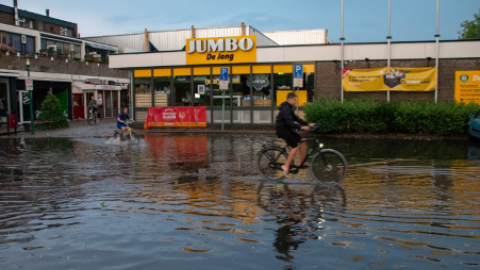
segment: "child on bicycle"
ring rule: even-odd
[[[121,112],[117,117],[117,127],[119,130],[119,134],[117,138],[117,140],[121,141],[121,137],[124,132],[129,130],[129,128],[127,122],[128,121],[136,122],[132,119],[131,119],[128,113],[128,109],[127,107],[123,107]]]
[[[309,128],[315,126],[315,124],[310,124],[305,121],[301,119],[294,113],[293,106],[297,104],[297,96],[293,93],[289,93],[287,96],[287,100],[280,105],[279,109],[279,113],[276,119],[276,132],[278,137],[284,139],[288,145],[292,148],[288,155],[287,161],[282,167],[283,174],[285,177],[288,176],[290,169],[290,165],[300,147],[300,154],[304,155],[306,146],[304,141],[302,141],[302,137],[295,130],[303,130],[307,131],[311,129]]]

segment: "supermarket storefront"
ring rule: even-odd
[[[270,63],[257,63],[257,52],[255,36],[239,36],[237,37],[190,39],[186,41],[186,48],[184,52],[148,53],[155,56],[149,60],[151,68],[142,68],[132,69],[133,115],[137,121],[144,122],[149,107],[182,106],[205,106],[207,113],[207,123],[222,123],[222,103],[224,98],[226,108],[225,119],[226,123],[235,124],[274,124],[274,117],[278,105],[285,100],[288,93],[293,91],[293,64],[304,64],[303,87],[295,90],[299,95],[299,101],[300,105],[313,99],[315,76],[315,67],[314,62]],[[229,68],[230,75],[229,89],[224,92],[219,89],[219,80],[220,68]],[[162,60],[170,57],[178,57],[183,60],[183,66],[162,66]],[[153,61],[158,58],[158,65]]]

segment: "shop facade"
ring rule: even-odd
[[[299,95],[300,117],[303,103],[319,99],[335,99],[339,100],[360,99],[372,99],[380,101],[401,100],[433,100],[438,93],[439,101],[454,101],[455,71],[461,69],[478,70],[480,61],[480,41],[441,41],[437,49],[434,42],[410,42],[392,43],[389,57],[386,43],[336,44],[285,46],[256,46],[255,36],[195,38],[185,40],[185,48],[181,51],[172,51],[110,55],[110,68],[130,70],[132,105],[132,114],[137,121],[142,122],[146,120],[148,107],[181,106],[203,106],[207,108],[207,124],[217,124],[222,122],[222,102],[224,98],[226,111],[224,118],[227,124],[274,124],[278,106],[290,91]],[[439,68],[434,70],[436,75],[432,77],[434,87],[417,90],[399,89],[392,87],[392,91],[376,89],[350,91],[342,82],[345,69],[366,69],[387,67],[387,58],[400,69],[435,68],[435,62],[430,62],[438,52],[439,58]],[[303,65],[303,87],[293,89],[293,65]],[[221,68],[229,68],[229,88],[225,91],[219,90],[219,76]],[[343,70],[340,64],[343,57],[345,60]]]
[[[72,81],[72,94],[73,108],[72,106],[73,119],[78,120],[85,119],[88,115],[88,105],[93,95],[97,103],[99,112],[102,118],[115,118],[120,111],[122,107],[128,107],[129,105],[128,84],[101,84],[87,83],[91,80],[82,81]]]

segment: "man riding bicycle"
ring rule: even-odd
[[[129,130],[129,128],[127,122],[128,121],[136,122],[132,119],[131,119],[128,113],[128,109],[126,106],[125,109],[124,107],[119,115],[118,113],[117,120],[117,127],[119,130],[119,136],[118,134],[117,140],[121,140],[122,135],[124,132]]]
[[[310,127],[314,127],[316,124],[310,124],[305,121],[301,119],[294,113],[293,106],[297,104],[297,96],[293,93],[289,93],[287,96],[287,100],[280,105],[279,109],[279,113],[276,119],[276,133],[278,137],[284,139],[288,145],[292,148],[288,155],[287,161],[282,167],[283,174],[285,177],[289,175],[290,166],[298,150],[300,149],[300,153],[303,157],[305,155],[306,145],[305,141],[302,140],[302,137],[295,131],[300,129],[306,131],[310,130]]]
[[[96,98],[95,100],[95,95],[93,95],[92,94],[91,99],[88,105],[89,110],[93,111],[92,112],[92,119],[94,114],[96,119],[97,117],[98,119],[98,106]]]

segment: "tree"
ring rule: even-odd
[[[458,32],[459,36],[459,39],[465,40],[468,39],[480,39],[480,14],[474,14],[474,19],[472,20],[468,20],[464,21],[461,25],[462,29],[463,30]]]
[[[62,112],[60,107],[60,103],[59,99],[54,96],[50,91],[41,105],[41,113],[38,120],[41,121],[53,121],[50,123],[39,125],[39,129],[49,129],[64,128],[68,127],[68,123],[67,118]]]

